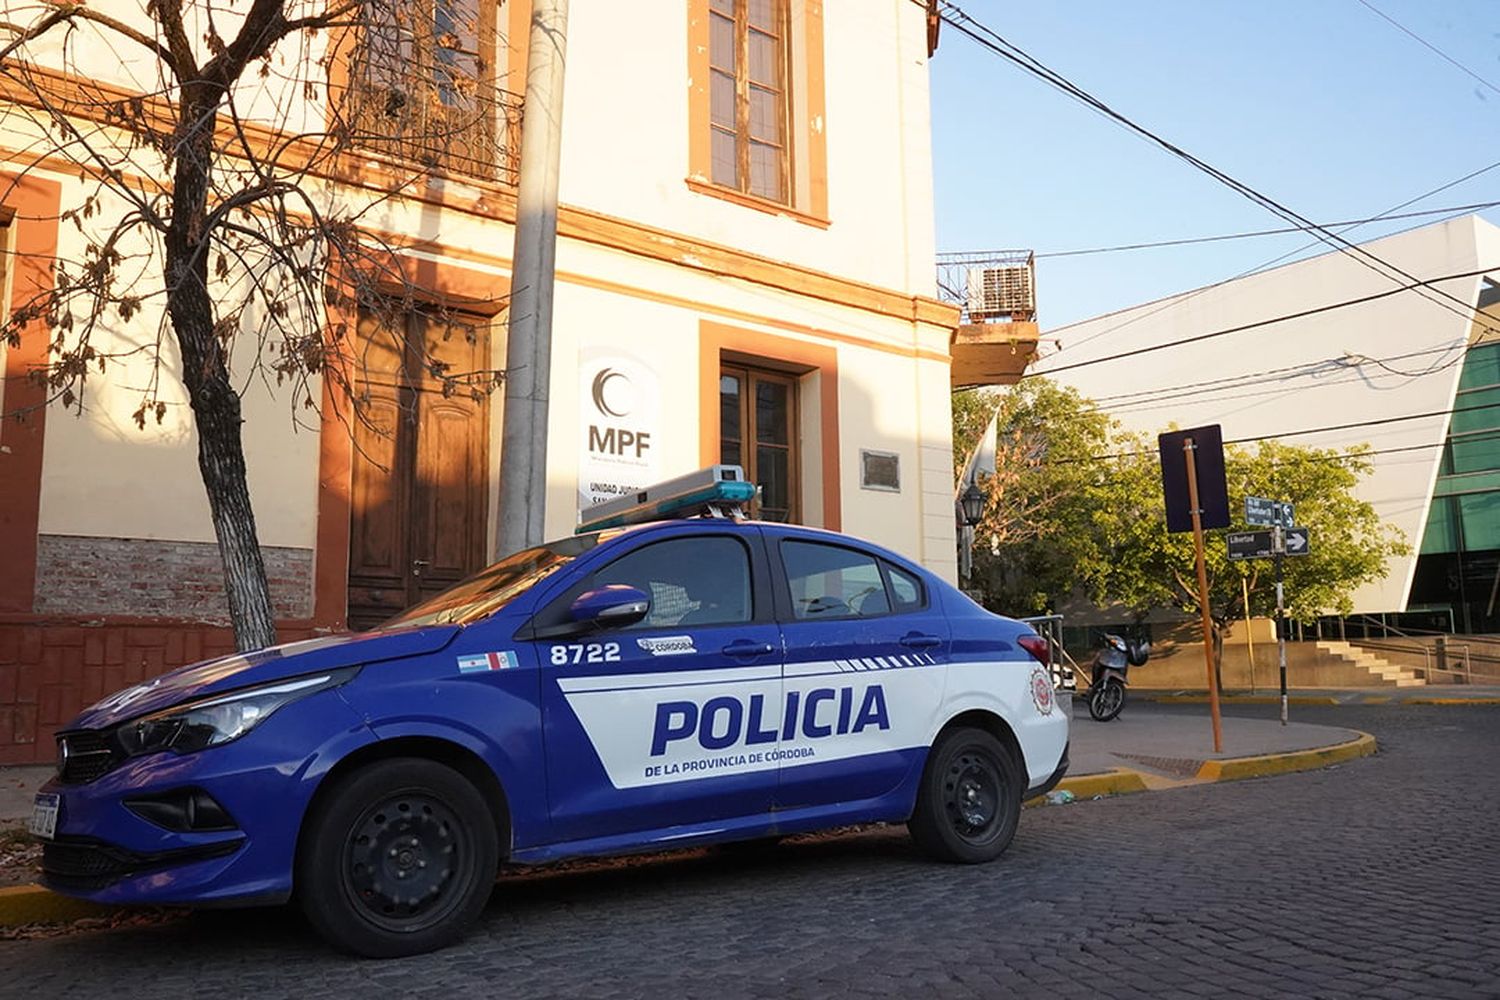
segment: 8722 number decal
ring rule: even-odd
[[[550,647],[550,661],[552,665],[587,663],[617,662],[621,660],[619,643],[615,642],[557,645]]]

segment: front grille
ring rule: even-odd
[[[128,875],[185,862],[223,856],[232,853],[242,845],[243,838],[192,848],[148,854],[135,852],[99,841],[83,838],[60,839],[44,843],[42,865],[44,883],[56,889],[79,891],[97,891]]]
[[[134,867],[128,854],[120,852],[101,844],[90,842],[58,842],[46,842],[43,847],[43,872],[46,879],[60,888],[87,890],[101,889],[132,871]]]
[[[59,780],[65,784],[83,784],[93,781],[114,768],[121,761],[104,732],[84,730],[58,736],[59,752]]]

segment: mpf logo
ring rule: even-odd
[[[593,379],[591,393],[593,405],[601,418],[623,419],[631,414],[637,403],[635,387],[624,373],[612,367],[603,367]],[[651,435],[647,432],[622,426],[606,426],[602,422],[589,424],[588,450],[595,453],[616,456],[623,456],[633,452],[634,459],[644,459],[651,446]]]

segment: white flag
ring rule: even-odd
[[[978,474],[985,473],[993,476],[996,472],[996,461],[999,407],[997,407],[966,463],[956,490],[956,495],[962,493],[966,486],[977,481]]]

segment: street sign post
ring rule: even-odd
[[[1277,608],[1276,616],[1280,678],[1281,723],[1286,726],[1288,714],[1286,648],[1287,625],[1285,615],[1283,560],[1285,556],[1302,557],[1310,554],[1310,531],[1305,527],[1293,526],[1294,508],[1292,504],[1263,498],[1247,496],[1245,500],[1246,521],[1251,524],[1270,526],[1270,530],[1226,534],[1229,560],[1236,561],[1251,559],[1272,558],[1275,564]]]
[[[1161,434],[1158,438],[1168,532],[1193,531],[1201,623],[1208,684],[1214,751],[1222,753],[1222,732],[1217,675],[1215,670],[1203,534],[1204,529],[1227,527],[1230,519],[1224,466],[1221,429],[1217,424],[1190,430]]]

